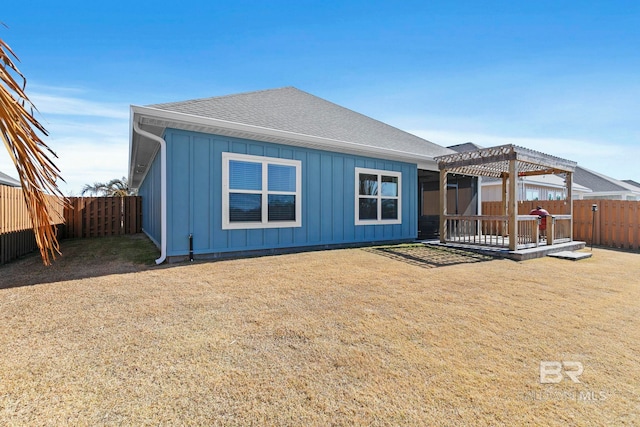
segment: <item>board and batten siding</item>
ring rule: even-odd
[[[352,244],[415,239],[417,235],[417,166],[412,164],[228,137],[173,129],[166,129],[164,137],[167,143],[167,161],[168,225],[167,256],[182,256],[189,253],[189,234],[193,235],[194,255],[330,245]],[[268,157],[300,160],[302,177],[302,227],[222,230],[222,152],[229,152]],[[402,172],[402,223],[393,225],[355,225],[355,167],[395,171]],[[157,159],[141,187],[141,195],[153,198],[145,203],[147,211],[143,218],[154,223],[144,230],[154,237],[159,235],[159,210],[159,200],[159,177]],[[145,182],[150,179],[158,183],[150,185]]]
[[[161,178],[160,155],[158,150],[148,172],[138,190],[138,195],[142,197],[142,229],[158,247],[160,247],[161,237]]]

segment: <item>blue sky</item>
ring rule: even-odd
[[[0,36],[19,54],[21,70],[28,78],[27,92],[41,112],[39,117],[51,135],[46,141],[59,156],[57,162],[67,183],[60,186],[66,194],[78,194],[83,184],[120,177],[127,174],[129,104],[143,105],[287,86],[293,86],[446,146],[469,141],[486,146],[513,143],[579,162],[583,166],[620,179],[640,180],[640,78],[640,2],[634,1],[383,1],[236,1],[126,2],[24,1],[3,9],[0,18],[10,29],[0,28]],[[0,149],[0,171],[16,176],[5,151]]]

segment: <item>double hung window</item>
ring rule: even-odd
[[[356,196],[355,205],[355,225],[378,224],[397,224],[401,223],[401,173],[397,172],[362,168],[355,168],[355,192]]]
[[[222,229],[277,228],[301,226],[301,162],[297,160],[282,159],[231,153],[222,153],[222,177],[223,181],[222,224]]]

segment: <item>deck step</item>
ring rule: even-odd
[[[593,253],[587,252],[565,251],[560,251],[562,252],[549,253],[547,256],[563,259],[574,260],[574,261],[591,257]]]

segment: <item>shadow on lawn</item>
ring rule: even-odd
[[[150,269],[161,269],[185,264],[182,263],[156,266],[154,261],[159,255],[159,251],[151,241],[143,234],[109,237],[62,240],[61,245],[62,255],[57,257],[51,266],[44,266],[37,252],[0,266],[0,289],[83,279],[118,274],[133,273]],[[420,244],[364,248],[363,250],[422,267],[429,268],[486,261],[495,259],[489,256],[455,249],[430,247]]]
[[[0,289],[82,279],[101,276],[136,272],[146,270],[155,266],[154,260],[159,256],[159,251],[151,241],[143,234],[121,236],[62,240],[61,245],[62,255],[58,255],[51,266],[44,266],[37,251],[21,258],[0,266]]]
[[[481,262],[493,260],[496,258],[478,253],[450,248],[433,247],[420,244],[414,244],[412,245],[402,245],[381,247],[365,248],[366,251],[421,267],[426,268],[431,268],[448,266],[460,264]]]

